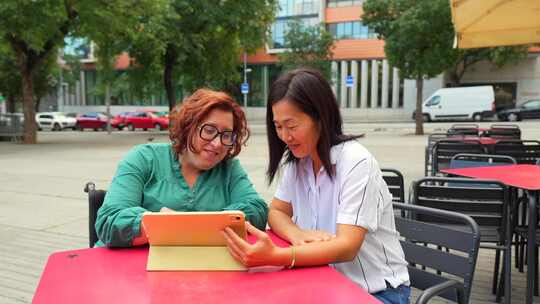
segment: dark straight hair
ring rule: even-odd
[[[279,139],[275,128],[272,108],[274,104],[283,100],[290,102],[312,118],[319,125],[320,133],[319,140],[317,144],[317,151],[324,168],[332,179],[335,173],[332,168],[330,157],[330,151],[333,145],[361,137],[362,135],[356,136],[344,135],[342,128],[343,123],[339,107],[335,96],[328,82],[319,71],[307,68],[300,68],[281,75],[271,86],[267,103],[266,122],[269,151],[269,162],[267,170],[268,183],[271,184],[278,170],[284,154],[287,162],[299,161],[288,149],[285,143]]]

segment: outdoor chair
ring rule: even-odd
[[[473,218],[479,226],[481,231],[481,248],[495,249],[495,259],[492,292],[497,294],[497,301],[501,295],[498,291],[498,286],[504,284],[504,290],[505,302],[508,303],[511,296],[510,290],[511,252],[511,245],[510,198],[509,190],[507,186],[497,181],[460,178],[425,178],[413,183],[411,204],[457,212],[467,215]],[[423,220],[459,229],[459,225],[453,221],[437,218],[429,218],[422,216]],[[502,278],[499,283],[500,253],[503,252]]]
[[[479,126],[478,124],[474,124],[465,123],[461,124],[454,124],[447,130],[447,134],[450,135],[463,135],[474,136],[478,136],[480,135]]]
[[[382,168],[381,170],[383,174],[383,178],[385,181],[393,198],[392,199],[393,202],[405,203],[404,179],[403,175],[399,170],[387,168]]]
[[[434,145],[432,149],[432,158],[431,175],[436,176],[440,170],[448,168],[452,157],[457,154],[463,153],[476,154],[485,154],[486,150],[484,146],[477,140],[438,140]]]
[[[472,167],[493,166],[508,165],[517,164],[517,161],[513,158],[509,156],[501,155],[479,154],[461,153],[454,155],[451,159],[449,168],[467,168]]]
[[[494,154],[501,155],[511,156],[516,160],[518,164],[535,164],[540,158],[540,141],[536,140],[502,140],[498,142],[493,146]]]
[[[95,223],[97,215],[98,210],[102,205],[105,197],[106,191],[104,190],[96,190],[94,182],[89,182],[85,185],[84,192],[88,193],[89,213],[89,247],[92,248],[98,240],[97,234],[95,228]]]
[[[431,172],[432,160],[432,150],[435,143],[440,140],[448,139],[452,136],[445,133],[433,133],[429,135],[428,134],[427,143],[427,144],[425,148],[425,164],[424,169],[425,173],[424,176],[429,176]]]
[[[493,124],[488,131],[488,136],[498,139],[513,139],[520,140],[521,138],[521,131],[518,125],[512,124]]]
[[[399,203],[394,203],[393,206],[396,212],[395,220],[396,228],[402,239],[400,240],[408,265],[411,287],[423,290],[415,302],[418,304],[426,303],[436,296],[458,303],[469,303],[479,247],[480,235],[479,227],[471,217],[458,213],[444,210]],[[422,217],[448,219],[461,224],[463,229],[458,230],[433,222],[426,222],[421,220]],[[444,247],[450,250],[440,250]]]

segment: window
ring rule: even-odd
[[[359,6],[363,4],[364,0],[328,0],[328,8],[342,7],[351,6]]]
[[[523,104],[523,107],[527,109],[531,109],[540,108],[540,100],[531,100],[533,101],[529,101]]]
[[[434,96],[424,105],[429,106],[434,106],[439,104],[440,102],[441,97],[439,96]]]
[[[332,34],[335,39],[372,39],[376,38],[376,34],[370,29],[367,26],[363,25],[361,21],[356,21],[352,22],[331,23],[327,24],[327,28],[328,32]]]

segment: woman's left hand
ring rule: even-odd
[[[286,253],[283,248],[277,247],[272,241],[268,234],[260,230],[259,230],[248,222],[246,222],[247,231],[257,237],[257,243],[251,244],[241,238],[229,227],[225,228],[224,233],[225,239],[226,239],[229,251],[236,260],[249,267],[272,265],[287,265],[286,257]]]

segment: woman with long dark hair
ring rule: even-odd
[[[392,198],[375,158],[356,140],[358,136],[348,136],[343,134],[340,110],[330,85],[318,71],[307,69],[299,69],[284,74],[272,85],[268,99],[266,121],[270,156],[267,174],[270,183],[282,169],[281,179],[270,208],[269,225],[275,233],[292,244],[291,248],[280,248],[274,245],[266,233],[248,224],[248,231],[258,237],[258,241],[251,245],[236,236],[230,229],[226,229],[225,234],[231,254],[238,260],[248,266],[279,265],[288,267],[330,264],[349,278],[385,303],[408,303],[410,291],[407,264],[395,229]]]

